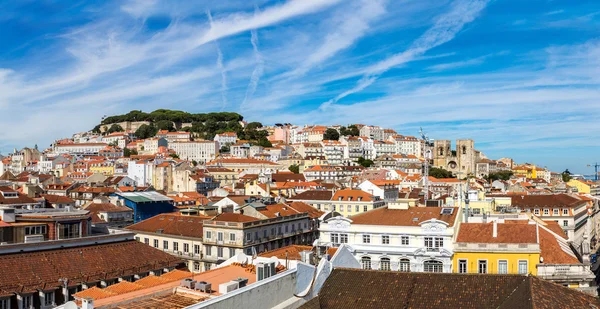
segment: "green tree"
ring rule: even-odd
[[[192,164],[195,168],[198,164],[198,162],[196,160],[192,160]]]
[[[323,137],[325,141],[326,140],[339,140],[340,135],[338,131],[332,128],[328,128],[325,132]]]
[[[158,121],[154,124],[157,129],[160,130],[166,130],[170,132],[174,132],[175,130],[175,128],[172,121],[168,120],[162,120]]]
[[[179,154],[173,154],[175,153],[169,155],[169,156],[175,159],[179,159],[181,158],[177,155]]]
[[[124,157],[130,157],[132,155],[138,155],[138,153],[134,148],[133,150],[128,148],[125,148],[124,151]]]
[[[563,182],[568,182],[572,179],[571,172],[567,169],[562,173],[561,174]]]
[[[230,146],[228,145],[224,145],[220,148],[220,152],[223,153],[229,153],[230,151]]]
[[[513,173],[512,171],[498,171],[500,172],[492,173],[491,173],[487,176],[484,178],[490,182],[492,182],[496,180],[502,180],[506,181],[510,179],[512,177]]]
[[[431,176],[437,178],[453,178],[455,177],[451,174],[453,173],[442,168],[432,167],[429,171],[429,176]]]
[[[143,124],[136,130],[135,135],[137,137],[141,139],[145,139],[147,138],[154,137],[158,131],[156,127],[152,125]]]
[[[259,146],[261,146],[267,148],[273,147],[271,142],[266,138],[260,138],[255,144]]]
[[[367,168],[373,165],[375,163],[372,160],[363,158],[364,157],[360,157],[357,159],[357,163],[362,166]]]
[[[120,125],[116,124],[112,124],[108,130],[107,132],[108,134],[116,132],[123,132],[124,130]]]
[[[359,136],[360,134],[360,132],[357,126],[355,125],[351,125],[346,128],[347,127],[342,127],[340,130],[340,134],[344,136]]]
[[[288,169],[295,174],[299,174],[299,165],[295,164],[288,166]]]

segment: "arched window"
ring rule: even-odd
[[[399,271],[402,272],[410,272],[410,260],[408,259],[401,259],[399,265]]]
[[[439,261],[431,260],[429,260],[424,262],[424,272],[430,272],[439,273],[443,272],[443,263]]]
[[[462,146],[462,154],[467,154],[467,147],[466,146]]]
[[[389,271],[390,271],[391,267],[390,266],[390,259],[388,258],[381,258],[380,261],[380,270]]]
[[[371,268],[371,258],[369,257],[362,257],[361,261],[362,267],[363,269],[370,270]]]

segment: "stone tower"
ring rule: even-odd
[[[475,173],[476,157],[476,152],[474,148],[474,141],[470,139],[466,139],[462,140],[456,140],[456,149],[458,162],[458,170],[466,174]]]
[[[446,168],[448,160],[452,155],[451,144],[450,140],[435,140],[434,143],[433,155],[434,161],[434,166],[439,167]]]

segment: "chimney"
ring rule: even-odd
[[[497,234],[498,224],[497,220],[493,220],[493,237],[496,238],[497,238]]]
[[[81,300],[83,301],[82,302],[81,309],[94,309],[93,299],[91,298],[85,298]]]

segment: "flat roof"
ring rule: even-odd
[[[117,195],[134,202],[155,202],[170,201],[174,200],[168,197],[155,191],[148,191],[146,192],[129,192],[117,193]]]

